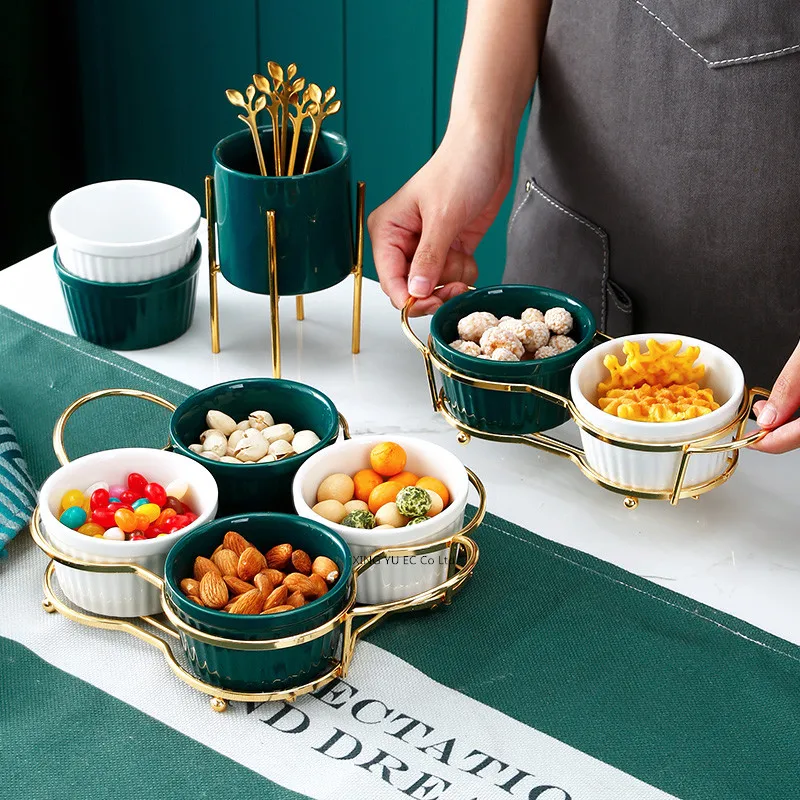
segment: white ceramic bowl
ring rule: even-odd
[[[70,192],[55,203],[50,212],[50,223],[62,263],[67,271],[79,277],[99,282],[120,283],[145,281],[164,276],[180,269],[191,259],[196,242],[201,213],[199,204],[190,194],[176,187],[158,182],[139,180],[121,180],[91,184]]]
[[[733,357],[714,345],[691,337],[665,333],[635,334],[606,342],[585,353],[575,365],[571,374],[571,397],[577,408],[596,428],[625,440],[652,443],[672,443],[712,434],[724,428],[734,420],[743,397],[745,387],[743,372]],[[701,385],[712,389],[720,408],[706,415],[685,421],[657,423],[626,420],[603,412],[597,405],[597,383],[608,378],[609,372],[602,362],[606,355],[615,354],[624,363],[623,344],[625,340],[640,343],[644,351],[647,338],[662,342],[680,339],[684,348],[691,345],[699,346],[701,351],[697,362],[705,365],[705,374]],[[587,461],[598,473],[618,485],[640,491],[664,491],[673,489],[680,459],[679,452],[655,453],[634,450],[604,442],[581,430],[581,438]],[[683,486],[698,485],[721,475],[727,465],[728,453],[691,455]],[[718,441],[730,441],[734,437],[732,432]]]
[[[389,546],[408,546],[433,542],[454,535],[463,527],[469,482],[466,470],[458,458],[443,448],[419,439],[401,436],[373,436],[369,435],[340,441],[318,452],[299,468],[293,483],[294,504],[298,514],[323,523],[342,536],[349,546],[357,565],[378,549]],[[369,466],[369,453],[375,445],[388,439],[403,447],[408,457],[405,469],[419,476],[433,476],[442,481],[450,493],[450,505],[428,521],[414,526],[395,529],[357,529],[327,521],[312,511],[319,485],[325,478],[334,473],[353,474]],[[432,588],[446,580],[448,568],[448,553],[447,549],[425,555],[378,560],[358,577],[358,602],[372,604],[400,600]]]
[[[68,555],[94,563],[122,562],[138,564],[162,576],[167,553],[174,542],[184,534],[213,519],[217,510],[218,490],[212,475],[200,464],[179,454],[150,448],[127,448],[104,451],[81,457],[60,468],[47,479],[40,490],[39,503],[45,535],[55,548]],[[83,491],[97,481],[124,484],[129,472],[138,472],[150,480],[165,485],[177,478],[185,479],[191,488],[185,499],[199,519],[187,527],[167,536],[137,541],[117,541],[96,538],[82,534],[63,525],[57,519],[61,498],[68,489],[78,489]],[[57,564],[56,570],[59,586],[69,600],[76,605],[93,613],[116,617],[130,617],[160,613],[161,607],[158,589],[134,574],[94,573]]]

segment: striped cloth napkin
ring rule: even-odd
[[[8,558],[5,547],[16,534],[27,525],[36,502],[37,494],[12,428],[0,409],[0,559]]]

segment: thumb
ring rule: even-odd
[[[771,428],[784,423],[793,416],[800,405],[800,343],[796,348],[775,383],[768,400],[759,410],[757,422],[762,428]]]
[[[420,241],[417,247],[409,270],[408,291],[411,296],[418,298],[425,298],[431,295],[442,274],[450,248],[459,231],[454,221],[449,222],[440,215],[433,219],[423,220],[423,227]]]

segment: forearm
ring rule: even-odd
[[[538,70],[540,53],[552,0],[469,0],[467,19],[452,99],[448,133],[454,135],[467,129],[502,136],[504,144],[512,148],[525,107],[532,92]]]

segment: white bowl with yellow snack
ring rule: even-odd
[[[744,374],[734,358],[716,346],[695,338],[666,333],[646,333],[608,341],[587,352],[576,363],[571,374],[571,395],[576,408],[594,428],[619,439],[650,444],[666,444],[692,440],[711,435],[728,427],[737,416],[745,391]],[[670,491],[674,486],[681,457],[681,452],[651,452],[634,449],[604,441],[581,428],[581,437],[587,463],[604,478],[617,485],[636,491]],[[690,456],[684,486],[695,486],[719,477],[727,467],[729,453],[723,452]],[[696,384],[697,388],[671,390],[673,403],[663,404],[664,396],[652,398],[647,388],[633,393],[644,381],[664,386]],[[729,431],[717,440],[721,442],[733,440],[735,431]],[[608,410],[600,409],[600,399],[605,396],[613,402],[603,401]],[[654,340],[657,346],[651,350],[647,343]],[[697,355],[689,348],[700,348]],[[674,345],[680,340],[680,350]]]

